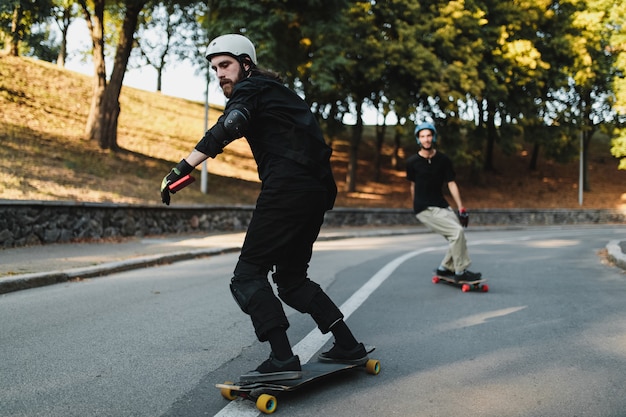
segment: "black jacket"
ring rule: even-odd
[[[222,115],[214,127],[210,129],[195,148],[199,151],[213,157],[221,152],[227,141],[219,141],[216,129],[221,129],[225,119],[232,110],[237,109],[249,116],[248,124],[243,133],[249,144],[258,167],[258,173],[264,190],[272,190],[276,192],[311,191],[327,190],[332,194],[333,204],[337,191],[330,164],[331,149],[325,142],[321,129],[307,103],[294,92],[272,78],[261,75],[253,75],[237,83]]]

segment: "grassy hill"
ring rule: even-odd
[[[204,133],[204,104],[125,87],[120,98],[121,110],[118,131],[118,143],[123,150],[115,153],[99,149],[96,143],[85,140],[83,135],[91,97],[91,77],[63,69],[51,64],[26,58],[0,57],[0,194],[1,199],[38,200],[71,200],[85,202],[111,202],[141,204],[160,204],[159,188],[162,177],[191,150]],[[527,171],[528,157],[525,148],[510,156],[497,155],[498,174],[485,175],[479,184],[472,183],[460,168],[459,182],[465,205],[470,208],[578,208],[578,162],[562,165],[540,161],[540,168],[533,173]],[[253,204],[259,188],[255,165],[245,140],[234,141],[217,159],[208,161],[208,194],[201,193],[199,181],[173,197],[173,204]],[[381,181],[375,182],[369,166],[373,152],[371,140],[366,139],[361,148],[357,193],[340,192],[337,207],[411,207],[404,171],[394,171],[388,167],[390,149],[385,147],[387,165]],[[617,171],[618,161],[610,155],[608,143],[594,144],[590,169],[592,191],[584,196],[584,208],[613,208],[626,206],[626,171]],[[334,141],[333,166],[339,187],[343,190],[347,161],[347,142],[337,137]],[[219,109],[210,109],[210,126],[220,114]],[[415,152],[415,147],[410,143],[406,152]]]

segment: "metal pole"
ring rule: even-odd
[[[582,206],[583,204],[583,189],[584,181],[583,177],[584,167],[584,151],[583,147],[584,143],[583,136],[583,132],[581,129],[580,134],[580,152],[579,161],[580,159],[579,166],[579,205]]]
[[[205,96],[205,110],[204,129],[205,133],[208,129],[209,109],[209,92],[210,74],[208,70],[207,71],[206,93]],[[201,181],[201,192],[207,195],[208,191],[208,177],[207,162],[206,160],[202,162]]]

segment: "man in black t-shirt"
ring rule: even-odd
[[[296,379],[302,376],[300,360],[293,352],[286,332],[289,324],[280,300],[300,312],[310,314],[322,333],[332,332],[335,342],[333,347],[319,356],[320,361],[350,363],[364,363],[367,359],[366,347],[357,341],[343,319],[343,314],[317,283],[306,276],[313,246],[319,234],[325,212],[333,207],[337,191],[330,164],[331,149],[325,142],[320,128],[310,108],[296,93],[284,86],[277,74],[257,68],[255,47],[248,38],[237,34],[219,36],[210,42],[206,55],[228,100],[223,114],[212,128],[208,130],[192,152],[162,180],[161,195],[163,203],[170,204],[170,194],[168,186],[193,171],[194,167],[208,158],[214,158],[231,142],[245,136],[258,167],[261,188],[230,286],[232,294],[242,311],[250,316],[257,338],[262,342],[268,341],[271,348],[270,357],[254,370],[241,377],[241,381],[262,381]],[[278,291],[276,296],[268,280],[270,270]]]
[[[455,180],[456,175],[451,161],[446,155],[436,150],[433,146],[436,141],[436,128],[430,123],[422,123],[416,127],[415,134],[417,142],[420,147],[418,153],[408,158],[406,164],[407,179],[411,182],[411,192],[414,212],[418,220],[434,232],[442,235],[449,243],[448,251],[435,272],[440,276],[452,276],[458,281],[476,280],[481,278],[481,274],[472,272],[467,269],[471,263],[468,253],[464,229],[467,225],[468,218],[466,210],[463,206],[459,190]],[[459,219],[449,205],[443,194],[443,186],[446,185],[459,211]]]

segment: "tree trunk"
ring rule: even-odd
[[[381,177],[382,161],[383,157],[382,153],[382,149],[387,126],[383,121],[383,124],[379,126],[376,126],[376,144],[375,167],[375,172],[374,181],[379,182]]]
[[[63,15],[61,21],[58,25],[61,32],[61,43],[59,53],[57,59],[57,65],[64,68],[67,55],[67,35],[71,21],[71,9],[67,6],[63,11]]]
[[[22,19],[23,15],[23,10],[20,3],[18,2],[15,7],[13,11],[11,22],[11,29],[9,39],[6,40],[5,47],[5,53],[10,56],[19,56],[19,43],[21,39],[21,30],[20,23]]]
[[[62,68],[65,66],[65,62],[67,53],[67,42],[66,37],[67,31],[66,31],[62,33],[62,38],[59,53],[57,57],[57,62],[56,60],[57,66],[58,66]]]
[[[120,110],[119,99],[118,101],[119,94],[112,91],[110,82],[105,90],[104,99],[100,108],[101,134],[98,139],[98,142],[101,149],[109,149],[116,152],[119,148],[117,142],[117,127]]]
[[[534,142],[532,151],[531,158],[529,165],[529,170],[534,171],[537,169],[538,157],[539,157],[540,145],[538,142]]]
[[[589,174],[589,161],[588,163],[589,148],[591,141],[592,132],[589,130],[585,130],[583,134],[583,154],[582,152],[583,160],[583,191],[587,192],[591,191],[590,181]]]
[[[486,122],[487,126],[487,144],[485,156],[483,170],[489,172],[494,171],[493,158],[494,149],[497,136],[497,132],[495,126],[495,105],[489,100],[487,100],[487,118]]]
[[[362,110],[362,101],[359,101],[357,107],[357,119],[351,135],[349,154],[349,158],[346,181],[346,191],[351,192],[356,192],[356,187],[358,164],[358,150],[362,136],[363,129]]]
[[[157,69],[157,81],[156,92],[161,92],[162,90],[162,80],[163,70],[163,66],[159,66]]]
[[[394,139],[392,156],[391,163],[393,169],[398,171],[400,164],[399,159],[399,153],[401,146],[402,130],[401,125],[397,124],[394,130]]]
[[[81,0],[78,2],[82,7],[85,19],[91,36],[93,51],[94,75],[92,86],[92,99],[85,129],[85,135],[90,140],[98,140],[102,126],[102,122],[99,117],[99,110],[102,106],[106,85],[106,72],[104,56],[104,0],[98,0],[94,2],[94,13],[92,15],[85,1]]]

